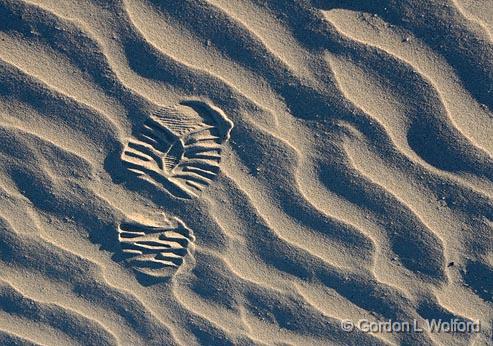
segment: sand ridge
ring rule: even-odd
[[[493,6],[486,1],[383,1],[131,0],[0,0],[0,320],[0,345],[364,345],[413,344],[489,345],[492,339],[493,303],[493,107],[493,42],[491,36]],[[357,329],[350,333],[341,329],[341,320],[420,321],[435,319],[482,322],[479,333],[367,333]]]

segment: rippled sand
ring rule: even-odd
[[[0,0],[0,345],[234,345],[489,345],[493,343],[493,6],[489,0],[394,1],[274,0]],[[343,331],[341,321],[424,321],[435,319],[481,322],[480,333],[368,333],[362,330]]]

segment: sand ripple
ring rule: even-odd
[[[491,340],[493,256],[493,50],[489,18],[470,1],[326,1],[188,0],[170,1],[142,0],[98,1],[94,0],[0,0],[0,271],[0,344],[195,345],[274,345],[487,344]],[[436,333],[399,334],[346,332],[339,327],[342,320],[439,320],[482,321],[482,333],[471,335]]]

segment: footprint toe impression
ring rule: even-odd
[[[218,175],[222,149],[230,134],[233,124],[226,116],[221,109],[202,101],[184,101],[172,108],[163,108],[159,111],[152,114],[135,135],[128,142],[121,156],[123,162],[129,170],[140,178],[163,187],[174,196],[180,198],[192,198],[205,188]]]

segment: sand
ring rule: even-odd
[[[0,345],[493,345],[493,3],[489,0],[382,1],[288,0],[0,0]],[[426,328],[428,322],[438,321],[479,326],[467,332]],[[403,323],[417,323],[424,330],[399,331]],[[391,321],[392,330],[366,328]]]

